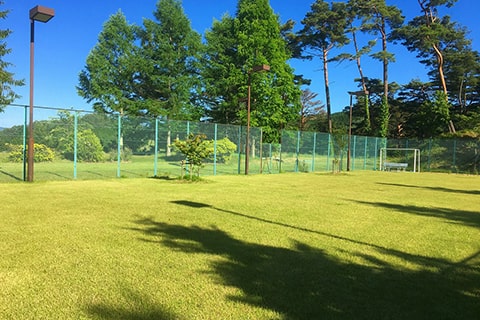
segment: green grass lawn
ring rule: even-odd
[[[480,313],[480,182],[479,176],[372,172],[353,172],[349,174],[289,174],[209,177],[197,183],[147,178],[0,184],[0,250],[0,319],[476,319]]]
[[[34,181],[96,180],[116,178],[119,170],[121,178],[145,178],[154,176],[155,167],[153,155],[133,155],[126,161],[122,161],[119,168],[117,161],[109,161],[94,163],[78,162],[76,166],[76,179],[75,174],[74,162],[69,160],[57,159],[51,162],[42,162],[34,164]],[[317,156],[313,162],[311,155],[300,155],[297,162],[296,154],[284,153],[280,162],[276,157],[271,158],[257,155],[250,158],[249,172],[252,174],[288,172],[311,172],[313,166],[316,172],[332,172],[332,164],[327,156]],[[205,163],[200,172],[200,176],[206,176],[230,174],[243,174],[245,161],[243,154],[238,160],[238,155],[234,154],[226,163],[220,161],[215,164],[211,161]],[[0,183],[23,181],[23,163],[17,162],[8,162],[8,153],[0,152]],[[157,162],[157,176],[181,176],[181,163],[182,156],[166,158],[160,155]],[[352,171],[359,170],[365,170],[375,167],[376,160],[372,158],[367,161],[360,159],[352,159]],[[346,168],[346,157],[342,168]]]

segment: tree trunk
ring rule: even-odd
[[[352,34],[352,39],[353,39],[356,56],[356,62],[360,77],[362,85],[362,90],[364,91],[365,95],[365,130],[367,134],[370,134],[371,128],[371,121],[368,100],[368,96],[367,92],[368,92],[365,79],[361,65],[361,63],[358,46],[356,35],[356,33],[353,29]]]
[[[325,89],[326,99],[327,113],[328,129],[330,134],[332,133],[333,129],[331,115],[331,105],[329,88],[328,67],[328,60],[327,62],[328,56],[328,50],[330,49],[323,49],[323,67],[324,75]]]
[[[167,135],[166,153],[167,158],[168,157],[171,156],[171,130],[168,130]]]
[[[443,55],[440,49],[436,44],[433,44],[432,47],[435,52],[437,59],[437,71],[438,71],[442,89],[445,95],[448,104],[448,91],[444,74],[443,65],[444,67],[444,60]],[[434,16],[434,12],[430,7],[430,11],[425,5],[425,2],[421,0],[417,0],[420,6],[425,15],[426,21],[427,26],[431,26],[437,18]],[[454,124],[451,119],[448,123],[449,132],[454,133],[456,132]]]

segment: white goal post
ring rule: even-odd
[[[390,171],[395,168],[398,171],[406,171],[409,167],[413,168],[413,172],[420,172],[420,149],[408,148],[380,148],[380,170],[385,171]],[[399,153],[404,153],[400,156]]]

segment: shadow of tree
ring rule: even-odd
[[[129,301],[128,307],[124,306],[121,307],[113,305],[103,304],[95,304],[89,305],[85,310],[96,319],[117,320],[171,320],[180,318],[173,314],[149,299],[132,290],[126,289],[123,293],[124,297]]]
[[[354,202],[371,206],[385,208],[403,213],[405,213],[442,219],[451,223],[458,223],[467,226],[480,228],[480,212],[472,211],[450,209],[450,208],[423,207],[412,205],[405,205],[389,203],[379,202],[355,201]]]
[[[370,247],[382,253],[395,256],[415,264],[426,265],[441,269],[448,268],[452,264],[443,260],[417,255],[413,255],[408,253],[385,247],[380,245],[358,240],[321,231],[293,225],[249,215],[229,210],[218,208],[214,206],[203,203],[184,200],[176,200],[170,202],[180,205],[188,206],[192,208],[210,208],[222,213],[225,213],[244,218],[261,222],[262,223],[283,227],[295,230],[314,234],[335,239],[354,244]]]
[[[480,269],[470,265],[479,255],[455,265],[447,261],[409,255],[409,259],[417,263],[419,271],[399,269],[383,260],[378,255],[372,256],[353,252],[349,254],[358,256],[370,262],[370,266],[347,262],[327,254],[322,250],[300,242],[295,242],[292,248],[283,248],[246,242],[236,239],[225,232],[215,227],[206,228],[194,226],[188,227],[158,222],[148,218],[136,221],[138,228],[132,229],[145,235],[144,241],[161,244],[182,252],[218,255],[225,258],[212,263],[212,277],[227,286],[234,286],[242,291],[242,295],[228,297],[232,300],[280,312],[287,319],[472,319],[480,315]],[[399,256],[404,258],[404,254],[381,247],[375,248],[380,254]]]
[[[71,180],[72,178],[73,177],[68,177],[64,175],[62,175],[56,172],[51,171],[47,171],[46,173],[55,177],[57,177],[61,178],[65,180]]]
[[[381,185],[392,186],[410,188],[426,189],[429,190],[442,192],[455,193],[460,193],[472,195],[480,195],[480,190],[466,190],[454,189],[442,187],[437,187],[425,186],[413,185],[403,184],[391,183],[379,182],[377,183]]]

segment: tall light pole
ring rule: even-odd
[[[245,175],[248,175],[249,169],[249,155],[250,149],[249,145],[250,135],[250,124],[251,102],[251,74],[256,72],[269,71],[271,66],[263,64],[262,65],[258,65],[253,67],[248,73],[248,83],[247,106],[247,129],[246,134],[245,157]]]
[[[369,92],[367,91],[357,91],[353,92],[348,92],[348,93],[350,97],[349,116],[349,122],[348,141],[347,162],[347,171],[350,171],[350,167],[351,147],[351,141],[352,121],[352,116],[353,100],[353,96],[360,96],[364,95],[367,96]]]
[[[34,172],[34,148],[33,125],[33,117],[34,109],[33,105],[34,77],[34,27],[35,21],[46,23],[52,18],[53,18],[55,13],[53,9],[41,6],[36,6],[30,10],[29,14],[30,20],[30,81],[29,114],[29,127],[28,132],[29,136],[28,143],[28,152],[27,156],[28,160],[28,168],[27,179],[29,182],[33,182]]]

